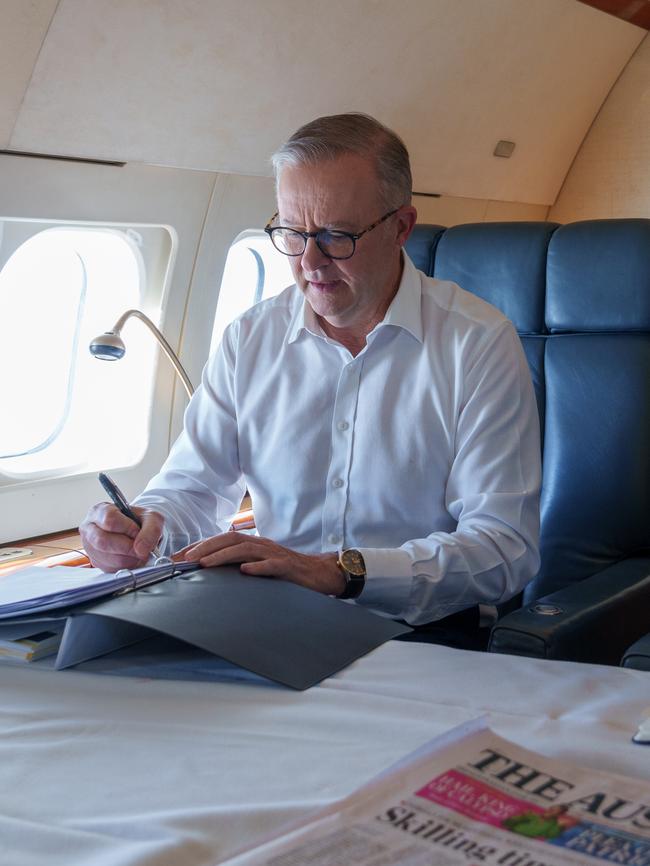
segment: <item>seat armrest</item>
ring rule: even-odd
[[[503,617],[492,627],[488,648],[490,652],[604,664],[618,665],[625,650],[650,629],[650,557],[625,559],[582,581],[543,597]]]
[[[646,671],[650,671],[650,632],[638,640],[627,649],[621,661],[622,666]]]

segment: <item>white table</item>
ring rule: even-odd
[[[287,821],[346,794],[410,750],[455,725],[486,712],[495,732],[527,747],[577,763],[650,780],[650,748],[632,744],[630,739],[643,715],[650,713],[650,674],[632,670],[475,653],[422,644],[390,642],[319,686],[301,694],[263,681],[199,682],[102,675],[78,670],[57,672],[33,666],[0,666],[0,865],[5,866],[200,866],[217,861]]]

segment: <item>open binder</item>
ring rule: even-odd
[[[57,609],[74,606],[103,597],[130,592],[199,567],[197,562],[173,562],[169,557],[161,557],[154,564],[133,570],[123,569],[113,573],[105,573],[97,568],[58,567],[54,568],[29,567],[4,577],[0,583],[0,622],[10,617],[34,615]]]
[[[169,636],[214,654],[255,673],[296,689],[305,689],[332,675],[390,638],[411,631],[408,626],[376,615],[358,605],[344,602],[284,581],[242,575],[237,567],[225,566],[219,568],[191,569],[171,577],[153,579],[149,569],[146,586],[63,610],[50,609],[48,616],[67,619],[55,665],[57,669],[67,668],[160,634]],[[42,613],[29,619],[43,619],[46,615]],[[136,579],[140,570],[133,570]]]

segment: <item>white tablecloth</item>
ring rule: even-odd
[[[641,718],[650,712],[650,674],[638,671],[467,652],[423,644],[390,642],[314,689],[300,693],[258,680],[200,682],[103,675],[76,670],[57,672],[37,666],[0,666],[0,865],[5,866],[191,866],[214,863],[285,822],[344,795],[423,742],[465,720],[487,713],[490,726],[499,734],[534,750],[589,766],[650,779],[650,749],[630,742]]]

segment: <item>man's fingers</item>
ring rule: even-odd
[[[163,519],[161,515],[155,512],[139,508],[134,510],[142,522],[142,526],[136,536],[133,543],[133,548],[135,552],[139,557],[144,558],[149,556],[158,543],[162,534],[163,526]]]
[[[139,558],[147,558],[153,551],[157,544],[160,537],[160,531],[154,534],[144,529],[144,526],[133,541],[133,549]]]
[[[133,556],[133,543],[131,538],[123,534],[108,532],[96,524],[86,524],[83,535],[84,545],[102,553]]]
[[[173,555],[175,560],[199,561],[202,567],[214,567],[238,564],[242,575],[265,577],[286,580],[328,595],[340,595],[345,587],[345,579],[337,563],[336,553],[308,555],[289,549],[267,538],[230,531],[185,547]]]
[[[247,536],[243,536],[239,543],[225,547],[202,556],[199,555],[198,548],[195,552],[195,558],[198,558],[202,566],[206,567],[227,564],[236,564],[246,562],[252,562],[267,559],[269,552],[267,546],[251,539]]]
[[[108,573],[112,573],[124,569],[134,569],[142,566],[142,560],[134,556],[121,556],[113,555],[105,559],[101,555],[93,557],[93,565]]]
[[[123,568],[133,568],[144,564],[162,534],[163,518],[158,513],[142,508],[133,508],[142,522],[142,529],[132,520],[121,513],[114,505],[105,502],[97,504],[91,508],[79,528],[85,548],[93,563],[106,571],[113,571]]]
[[[283,577],[286,569],[286,563],[276,559],[266,559],[252,562],[245,562],[240,565],[240,571],[245,574],[252,576],[273,577]]]
[[[83,525],[90,524],[94,524],[101,530],[111,533],[126,535],[132,538],[136,537],[139,531],[139,527],[134,522],[124,515],[112,504],[105,502],[101,502],[93,506],[89,511]]]
[[[233,531],[229,531],[220,535],[209,538],[189,546],[178,552],[179,554],[183,554],[184,559],[190,561],[201,560],[211,554],[246,543],[251,543],[251,536]]]

